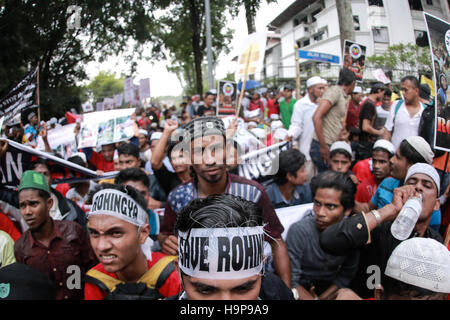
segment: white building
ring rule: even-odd
[[[278,43],[273,43],[267,47],[265,61],[265,73],[260,77],[269,78],[273,77],[284,78],[295,78],[295,51],[294,47],[297,43],[299,49],[324,53],[339,56],[342,65],[342,50],[340,42],[339,20],[336,5],[336,0],[298,0],[294,2],[268,25],[269,29],[279,34],[280,39]],[[450,16],[448,0],[351,0],[355,26],[356,42],[367,46],[366,56],[383,53],[389,46],[400,43],[416,43],[422,46],[428,45],[428,37],[422,11],[425,11],[442,19],[448,21]],[[307,70],[309,65],[317,63],[301,59],[302,71]],[[337,68],[323,63],[320,70],[334,70],[334,75]]]

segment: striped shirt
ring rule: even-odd
[[[275,212],[273,205],[263,187],[259,183],[229,173],[228,178],[228,182],[225,193],[240,197],[246,200],[258,204],[261,209],[266,232],[273,238],[280,239],[284,229],[279,220]],[[161,226],[160,233],[167,235],[172,235],[177,214],[192,200],[200,197],[192,179],[176,188],[169,194],[167,201],[163,220]],[[269,237],[265,236],[267,241],[271,241]]]

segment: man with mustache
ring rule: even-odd
[[[271,244],[274,260],[275,271],[290,288],[290,271],[289,258],[286,247],[281,235],[284,230],[276,214],[273,206],[263,187],[257,183],[232,174],[227,173],[226,154],[226,135],[223,121],[217,117],[204,117],[193,120],[182,129],[182,141],[173,149],[179,151],[184,148],[186,152],[190,153],[191,168],[194,174],[194,178],[172,190],[167,199],[164,217],[158,237],[163,253],[176,255],[178,249],[177,238],[173,233],[176,217],[191,200],[199,198],[205,198],[211,195],[222,194],[230,194],[241,197],[248,201],[256,203],[261,207],[263,220],[266,225],[266,230],[270,237],[264,237]]]

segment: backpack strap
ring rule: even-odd
[[[104,291],[111,292],[115,290],[116,286],[124,282],[120,280],[114,278],[104,273],[94,269],[90,269],[87,273],[86,281],[93,284],[98,286],[98,287]]]
[[[403,99],[399,99],[397,103],[395,108],[393,121],[393,125],[391,133],[391,138],[393,135],[395,127],[395,123],[396,117],[398,113],[400,108],[404,101]]]
[[[178,256],[166,256],[155,262],[157,263],[151,267],[137,282],[141,282],[146,283],[147,286],[154,289],[158,289],[164,284],[167,279],[175,269],[173,263],[174,260],[178,258]]]

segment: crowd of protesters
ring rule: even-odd
[[[182,300],[222,299],[303,300],[415,299],[447,299],[450,289],[449,222],[450,218],[449,153],[433,149],[433,137],[426,111],[434,108],[428,85],[421,85],[414,76],[405,76],[397,86],[380,83],[357,83],[353,72],[343,68],[335,84],[316,75],[308,79],[303,94],[295,96],[293,87],[287,84],[278,89],[258,89],[244,93],[241,117],[227,123],[217,116],[217,91],[185,98],[178,108],[153,104],[138,108],[132,116],[135,136],[126,141],[77,150],[67,161],[94,170],[99,176],[116,171],[114,178],[54,185],[52,165],[45,159],[36,159],[24,170],[19,186],[14,189],[1,185],[0,214],[0,283],[11,284],[10,292],[0,299],[159,299]],[[286,147],[276,155],[277,171],[269,176],[251,180],[239,173],[240,157],[251,151],[249,144],[236,138],[243,132],[258,140],[258,150],[281,143]],[[33,146],[39,134],[44,139],[47,152],[54,153],[47,141],[48,131],[65,123],[54,118],[39,125],[36,113],[29,113],[27,125],[4,129],[4,138]],[[391,236],[391,226],[408,198],[421,194],[422,211],[408,240],[401,241]],[[302,218],[285,228],[278,217],[276,209],[313,204]],[[369,286],[370,271],[377,267],[380,281]],[[1,140],[0,161],[5,161],[8,140]],[[257,117],[247,118],[245,112],[259,110]],[[77,137],[81,128],[78,121],[73,134]],[[271,249],[271,260],[266,257],[266,247]]]

